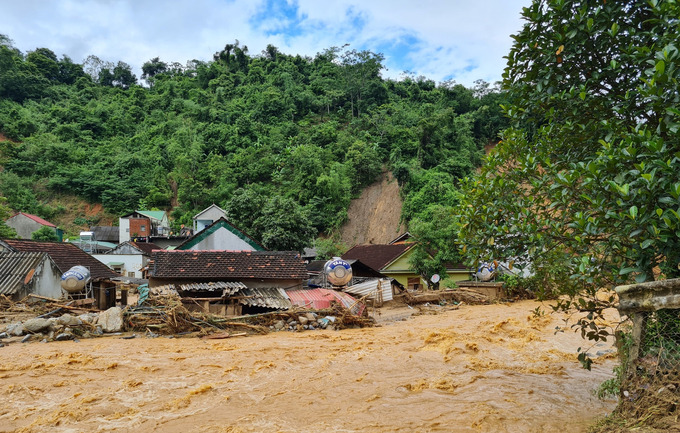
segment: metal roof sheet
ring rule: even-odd
[[[168,284],[166,285],[158,286],[150,288],[150,293],[154,295],[178,295],[176,288],[174,284]]]
[[[230,296],[238,292],[240,290],[248,288],[246,285],[240,282],[209,282],[207,283],[198,283],[182,284],[178,286],[183,291],[222,291],[226,296]]]
[[[46,253],[36,252],[19,253],[15,252],[0,253],[0,294],[11,295],[20,290],[23,286],[31,281],[36,268],[42,261],[47,259]]]
[[[59,270],[62,274],[68,271],[72,267],[78,265],[83,266],[89,269],[93,281],[107,280],[113,278],[120,277],[120,275],[114,272],[103,263],[99,261],[71,243],[63,242],[51,242],[17,239],[1,239],[0,243],[7,245],[10,250],[17,252],[44,252],[48,254]]]
[[[140,210],[135,211],[140,214],[157,220],[160,221],[163,219],[167,212],[163,211],[156,211]]]
[[[357,303],[355,298],[348,294],[338,291],[320,288],[313,289],[295,289],[285,290],[293,305],[301,306],[305,308],[322,309],[330,308],[332,301],[341,303],[344,307],[348,308],[352,307],[352,313],[359,316],[363,311],[366,306],[362,303]]]
[[[353,285],[346,288],[344,291],[356,295],[360,298],[366,296],[370,299],[375,299],[381,291],[382,293],[382,301],[389,301],[393,299],[391,283],[389,279],[372,279],[362,283]]]
[[[239,292],[239,296],[245,296],[239,302],[243,305],[268,308],[280,310],[286,310],[292,307],[293,305],[285,290],[281,288],[272,287],[274,288],[247,288],[243,289]]]

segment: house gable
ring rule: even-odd
[[[388,272],[400,271],[404,271],[413,272],[412,267],[408,264],[408,260],[412,253],[414,249],[409,248],[391,262],[384,266],[382,270]]]
[[[266,249],[246,234],[231,224],[225,218],[221,218],[203,230],[187,240],[176,248],[178,250],[222,250],[245,251],[266,251]]]
[[[225,211],[218,206],[213,204],[197,214],[193,218],[193,227],[196,233],[197,232],[201,231],[213,223],[221,218],[225,218],[226,220],[227,215],[226,211]]]

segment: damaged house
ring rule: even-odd
[[[168,251],[153,251],[149,269],[149,286],[152,292],[176,291],[187,308],[218,314],[237,315],[288,309],[293,305],[285,291],[292,289],[301,289],[307,276],[307,271],[301,258],[297,252],[243,251],[184,251],[180,250]]]
[[[33,294],[53,298],[61,298],[61,274],[57,266],[47,253],[41,252],[7,252],[0,252],[0,295],[5,295],[15,301],[19,301],[29,294]]]
[[[69,270],[74,266],[84,266],[90,271],[92,284],[96,295],[98,289],[115,294],[115,290],[107,290],[114,289],[116,285],[114,279],[121,276],[76,246],[70,243],[58,242],[46,242],[29,240],[11,239],[0,239],[0,253],[45,253],[56,266],[58,273],[59,280],[56,281],[57,287],[51,289],[54,297],[56,298],[60,297],[62,293],[60,283],[61,279],[61,275]],[[115,296],[112,300],[109,304],[115,304]]]

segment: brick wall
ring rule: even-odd
[[[137,236],[142,237],[151,235],[151,226],[149,218],[129,218],[130,230],[130,236],[133,237]]]

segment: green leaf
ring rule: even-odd
[[[660,61],[656,63],[655,68],[658,74],[663,74],[665,70],[665,62],[662,60],[660,60]]]
[[[643,249],[645,249],[652,245],[655,241],[652,239],[647,239],[641,243],[640,246]]]
[[[638,210],[637,206],[631,206],[629,210],[629,214],[630,214],[633,220],[635,220],[638,214]]]

